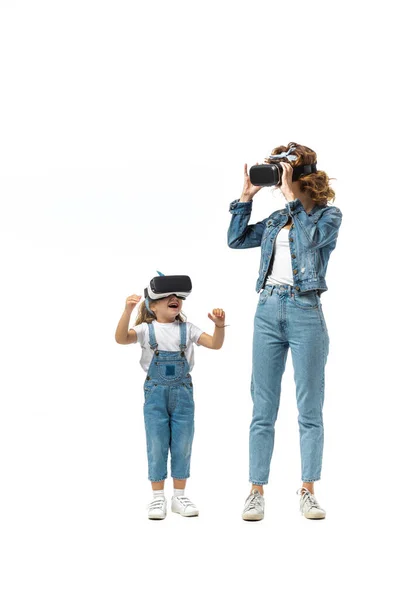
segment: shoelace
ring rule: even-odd
[[[183,505],[185,509],[187,506],[191,506],[195,508],[196,508],[194,504],[190,500],[188,497],[184,496],[175,496],[176,500],[177,498]]]
[[[164,503],[165,499],[163,498],[155,498],[148,506],[149,510],[158,509],[162,510],[163,508]]]
[[[247,502],[246,510],[248,510],[254,508],[262,508],[261,495],[255,494],[251,494],[248,499],[248,504]]]
[[[322,510],[314,495],[308,490],[306,490],[302,495],[300,500],[301,504],[300,510],[303,510],[304,506],[305,504],[308,511],[312,508],[316,508]],[[297,492],[297,493],[301,493],[302,489],[306,489],[304,488],[300,488]]]

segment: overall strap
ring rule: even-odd
[[[149,335],[149,344],[151,349],[155,351],[155,355],[159,353],[158,348],[158,344],[156,341],[155,331],[153,322],[149,322],[151,323],[148,323]]]
[[[181,356],[184,356],[184,352],[187,348],[186,344],[187,332],[187,326],[186,322],[181,322],[179,323],[180,333],[180,344]]]

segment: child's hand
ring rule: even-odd
[[[225,313],[223,309],[217,308],[212,310],[212,314],[208,312],[208,317],[214,322],[216,326],[221,327],[225,326],[224,325],[225,319]]]
[[[126,311],[131,313],[136,306],[140,301],[142,296],[133,294],[126,299],[126,303],[125,308]]]

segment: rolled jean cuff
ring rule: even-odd
[[[150,477],[148,479],[153,483],[155,483],[166,480],[167,478],[167,473],[164,477],[156,479],[154,479]]]

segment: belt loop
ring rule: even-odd
[[[269,291],[269,295],[271,296],[275,287],[277,286],[273,285],[272,285],[270,290]]]

